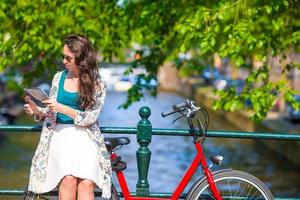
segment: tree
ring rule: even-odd
[[[25,65],[32,64],[31,68],[24,76],[25,85],[29,85],[34,77],[38,77],[43,74],[48,74],[51,78],[57,69],[57,61],[60,57],[62,49],[63,40],[69,33],[80,33],[88,35],[97,48],[107,60],[111,60],[112,56],[121,55],[120,52],[129,39],[126,28],[126,17],[124,9],[117,5],[116,2],[107,0],[97,1],[92,0],[79,2],[75,1],[45,0],[41,1],[37,0],[24,0],[12,1],[8,0],[0,2],[0,19],[1,21],[0,34],[1,41],[0,46],[1,57],[0,58],[0,70],[7,70],[12,71],[20,69]]]
[[[277,92],[281,93],[286,100],[299,108],[293,97],[296,92],[287,84],[286,75],[289,71],[300,67],[299,63],[286,60],[288,52],[300,52],[300,16],[298,9],[300,4],[299,0],[255,0],[251,1],[243,0],[200,1],[196,0],[174,0],[152,1],[147,0],[101,1],[86,1],[82,2],[72,1],[67,2],[55,0],[51,1],[45,0],[41,3],[35,0],[29,1],[23,1],[1,1],[0,6],[0,14],[1,26],[0,37],[3,41],[0,45],[1,56],[0,61],[0,67],[14,69],[25,64],[43,52],[45,56],[34,63],[33,71],[25,75],[25,83],[29,84],[32,78],[47,70],[53,74],[54,69],[53,60],[58,57],[63,39],[66,35],[72,32],[79,32],[84,33],[91,37],[95,45],[107,61],[113,57],[122,58],[122,49],[131,47],[132,42],[140,43],[143,47],[139,52],[141,57],[135,61],[127,71],[129,73],[139,65],[144,66],[148,72],[140,77],[149,80],[156,75],[158,69],[165,61],[176,60],[180,52],[193,52],[194,56],[205,60],[217,52],[222,58],[229,57],[237,69],[245,64],[245,57],[255,57],[263,63],[258,69],[254,69],[246,80],[247,84],[242,93],[238,94],[233,90],[219,92],[220,101],[215,102],[214,109],[237,110],[244,109],[244,102],[251,100],[252,106],[248,108],[254,110],[253,119],[260,120],[266,116],[268,110],[274,105]],[[267,63],[270,56],[281,56],[282,78],[274,82],[270,81],[269,76],[271,68]],[[127,108],[132,102],[140,99],[143,94],[143,86],[138,83],[129,90],[127,102],[122,105]],[[151,89],[152,93],[156,94],[156,89]],[[181,64],[176,67],[185,66]]]

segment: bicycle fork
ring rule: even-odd
[[[212,173],[210,171],[205,158],[203,154],[201,146],[199,142],[197,142],[196,141],[195,146],[197,150],[198,155],[201,155],[200,162],[203,172],[207,179],[208,184],[214,198],[215,196],[216,200],[222,200],[222,197],[221,197],[219,192],[213,179]]]

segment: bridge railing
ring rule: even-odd
[[[138,177],[138,181],[136,185],[136,192],[131,194],[135,196],[165,197],[169,197],[172,195],[169,193],[150,193],[149,189],[149,185],[147,177],[150,161],[151,152],[148,146],[151,141],[152,135],[171,136],[191,136],[190,130],[182,129],[175,129],[153,128],[149,119],[148,119],[152,111],[147,106],[140,108],[139,113],[141,119],[138,123],[136,128],[128,127],[100,127],[101,132],[104,134],[130,134],[137,135],[137,141],[140,146],[137,152]],[[300,134],[281,133],[263,132],[244,132],[222,131],[207,131],[207,137],[235,138],[252,139],[260,139],[283,140],[287,140],[300,141]],[[2,125],[0,128],[0,132],[14,132],[15,134],[27,132],[40,132],[42,128],[40,125]],[[19,189],[0,189],[0,195],[22,195],[24,191]],[[297,199],[295,198],[282,198],[278,197],[274,199],[284,200],[285,199]],[[47,195],[57,195],[57,192],[51,192]],[[180,198],[184,198],[186,194],[182,194],[184,195]],[[118,194],[122,197],[122,192]]]

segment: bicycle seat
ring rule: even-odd
[[[106,147],[110,149],[114,149],[118,146],[126,145],[130,143],[130,142],[129,138],[125,137],[115,137],[113,138],[106,138],[104,139],[105,141],[105,145],[108,146]]]

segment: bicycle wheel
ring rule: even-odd
[[[270,191],[265,185],[265,184],[255,177],[247,173],[239,171],[232,170],[230,171],[226,171],[218,173],[213,176],[214,180],[223,200],[228,199],[232,200],[233,199],[238,200],[243,199],[260,200],[258,199],[273,200],[274,198]],[[205,199],[216,199],[212,195],[207,181],[208,180],[204,179],[196,185],[192,190],[186,198],[192,200]]]

